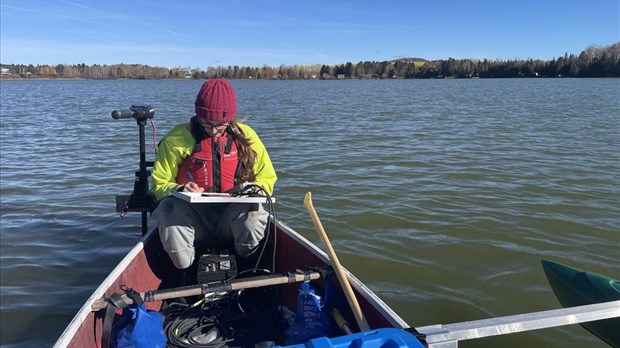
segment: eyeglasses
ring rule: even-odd
[[[229,126],[230,124],[229,122],[213,124],[213,123],[206,121],[202,121],[201,123],[204,128],[207,129],[213,129],[222,130]]]

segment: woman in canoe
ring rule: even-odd
[[[237,107],[235,91],[230,83],[223,79],[211,79],[204,83],[197,95],[195,103],[195,116],[187,123],[179,124],[169,131],[160,142],[152,173],[151,190],[159,202],[152,216],[157,222],[163,247],[177,269],[187,269],[196,264],[195,247],[223,241],[232,241],[237,255],[244,257],[251,256],[264,236],[268,219],[268,213],[261,204],[192,204],[170,195],[174,191],[197,192],[231,192],[245,183],[254,183],[259,192],[268,195],[272,194],[277,177],[266,149],[255,131],[247,125],[237,121]]]

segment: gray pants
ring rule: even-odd
[[[262,204],[235,203],[229,204],[213,204],[209,203],[191,204],[175,197],[167,197],[162,200],[152,215],[157,222],[163,247],[168,254],[176,268],[185,269],[192,265],[195,259],[195,246],[207,246],[212,243],[232,241],[237,255],[246,257],[252,254],[264,236],[268,220],[268,213],[263,209]]]

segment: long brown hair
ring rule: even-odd
[[[239,155],[240,170],[237,171],[236,175],[240,183],[247,182],[253,182],[255,178],[255,173],[253,172],[253,168],[257,155],[253,148],[250,145],[250,141],[240,129],[235,121],[231,121],[228,128],[232,134],[236,144]]]

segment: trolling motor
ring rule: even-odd
[[[121,213],[122,218],[128,211],[141,212],[142,218],[142,233],[144,236],[147,232],[147,214],[155,204],[156,200],[149,190],[148,176],[152,173],[146,168],[154,166],[154,161],[146,161],[145,140],[145,126],[147,119],[153,119],[155,110],[151,105],[132,105],[129,110],[114,110],[111,114],[113,119],[127,119],[131,118],[135,119],[139,128],[140,155],[139,170],[135,172],[134,191],[129,195],[116,195],[116,211]]]

